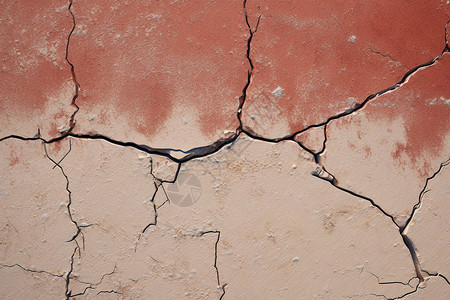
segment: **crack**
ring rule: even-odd
[[[420,192],[419,194],[418,201],[413,207],[412,211],[408,219],[405,224],[401,229],[401,233],[402,235],[406,235],[408,231],[409,226],[416,213],[422,206],[423,202],[423,198],[426,193],[431,191],[427,189],[429,182],[433,179],[441,172],[444,167],[449,165],[450,163],[450,158],[440,164],[439,168],[429,177],[426,180],[425,184],[423,188]]]
[[[402,281],[397,281],[381,282],[379,277],[375,274],[371,272],[367,272],[369,273],[375,277],[377,278],[378,284],[383,285],[400,284],[406,286],[410,286],[408,287],[415,288],[411,285],[411,281],[417,278],[416,276],[409,279],[407,283],[401,282]]]
[[[66,300],[70,299],[72,297],[71,295],[72,291],[70,290],[69,289],[70,280],[73,270],[74,257],[77,251],[79,251],[80,247],[76,246],[71,257],[70,268],[70,269],[66,276],[65,281],[66,281],[65,286],[65,294]]]
[[[370,198],[340,186],[339,185],[338,181],[335,176],[326,170],[324,166],[319,166],[311,175],[328,182],[334,187],[346,193],[361,199],[368,201],[372,206],[376,208],[382,213],[390,219],[397,227],[398,228],[400,228],[399,224],[396,222],[394,217],[385,211],[381,206],[377,204]]]
[[[91,133],[83,134],[76,134],[72,132],[75,125],[75,115],[80,110],[76,103],[79,93],[80,86],[76,78],[75,68],[69,59],[69,47],[71,37],[76,27],[76,21],[72,9],[73,1],[70,0],[68,8],[73,20],[73,25],[67,40],[65,59],[71,68],[72,78],[75,85],[75,94],[72,99],[72,104],[77,109],[71,116],[69,129],[60,136],[52,139],[46,140],[41,137],[40,131],[33,137],[24,137],[16,135],[11,135],[0,138],[0,142],[9,139],[16,139],[26,141],[39,140],[43,142],[46,156],[54,164],[53,168],[59,167],[66,180],[66,189],[69,196],[68,213],[72,222],[77,228],[77,232],[68,242],[75,242],[76,246],[71,257],[70,269],[65,278],[66,282],[66,289],[65,293],[66,299],[84,294],[88,289],[92,289],[95,284],[91,284],[80,294],[72,295],[69,285],[73,269],[74,256],[80,249],[77,238],[81,234],[84,248],[84,236],[81,228],[73,218],[70,207],[72,202],[69,179],[60,164],[64,160],[71,150],[71,138],[86,140],[101,140],[118,146],[135,148],[146,153],[167,157],[178,164],[177,172],[173,180],[162,180],[155,177],[152,173],[155,190],[150,201],[153,205],[154,215],[154,221],[146,226],[139,235],[138,242],[149,226],[157,226],[157,209],[170,201],[162,183],[174,183],[177,179],[182,164],[196,158],[202,158],[214,154],[222,148],[235,142],[243,132],[253,139],[271,143],[277,143],[289,140],[296,142],[302,149],[314,155],[315,162],[320,166],[312,175],[328,182],[336,188],[346,193],[369,202],[392,221],[398,228],[405,244],[410,251],[419,281],[414,290],[401,296],[391,299],[399,299],[417,291],[420,283],[424,281],[412,241],[406,236],[405,232],[415,212],[420,208],[423,196],[426,192],[428,182],[441,170],[445,163],[441,164],[440,169],[431,177],[427,179],[425,186],[419,196],[419,203],[415,205],[406,226],[402,229],[393,217],[371,199],[365,196],[339,186],[338,180],[321,165],[320,156],[326,151],[327,133],[327,126],[331,121],[348,116],[362,109],[373,99],[386,93],[392,92],[401,87],[419,70],[430,67],[446,53],[450,51],[447,35],[447,28],[450,21],[445,26],[445,47],[441,55],[426,63],[416,66],[405,73],[401,80],[394,85],[370,95],[362,102],[344,111],[329,117],[323,122],[310,125],[286,136],[272,139],[261,136],[243,125],[241,117],[247,97],[247,91],[251,83],[254,67],[252,60],[250,56],[252,39],[258,29],[261,16],[259,16],[255,29],[250,26],[246,4],[248,0],[243,1],[245,19],[250,35],[247,41],[247,49],[246,56],[250,66],[247,76],[247,81],[242,91],[237,112],[239,126],[232,136],[220,139],[209,145],[193,148],[187,151],[169,148],[155,148],[142,144],[120,141],[104,135]],[[295,141],[295,136],[312,128],[316,128],[324,126],[324,138],[322,150],[316,153],[299,142]],[[69,138],[70,149],[58,163],[48,155],[46,145],[65,139]],[[223,291],[220,299],[224,298],[226,284],[221,284],[217,263],[218,257],[218,245],[220,238],[220,230],[201,232],[200,236],[207,234],[216,234],[214,266],[216,273],[218,287]],[[166,195],[166,201],[157,207],[154,201],[160,187]],[[399,282],[380,282],[376,275],[379,284],[397,284],[412,285]],[[446,277],[438,273],[434,274],[423,271],[430,276],[440,276],[449,283]],[[390,55],[386,56],[379,52],[370,49],[373,53],[388,57],[395,61]],[[97,295],[103,293],[120,293],[116,291],[99,291]],[[104,277],[115,272],[115,267],[113,272],[103,275],[99,285]],[[17,266],[27,271],[30,271],[16,264],[10,267]],[[384,295],[373,295],[388,299]],[[64,276],[54,275],[60,277]]]
[[[45,274],[53,277],[64,278],[64,275],[60,275],[56,274],[43,270],[37,270],[33,268],[26,268],[21,265],[17,263],[10,265],[0,263],[0,267],[7,268],[12,268],[17,267],[23,270],[23,271],[41,274]]]
[[[448,285],[450,285],[450,282],[448,278],[447,280],[447,277],[443,275],[442,274],[437,272],[438,273],[432,273],[425,270],[422,270],[422,272],[426,273],[428,276],[433,277],[439,277],[445,280]]]
[[[419,194],[418,201],[413,207],[412,211],[407,221],[404,226],[399,227],[400,233],[405,244],[410,252],[414,265],[417,276],[422,283],[424,280],[421,270],[420,262],[417,255],[417,249],[411,239],[407,235],[408,230],[412,220],[417,212],[421,208],[423,201],[423,197],[429,190],[427,191],[428,183],[439,174],[444,167],[450,164],[450,158],[444,162],[440,164],[438,170],[433,173],[432,176],[428,177],[423,188]]]
[[[237,117],[239,122],[239,126],[236,132],[237,136],[243,130],[242,115],[242,110],[247,98],[247,91],[251,83],[254,67],[252,60],[250,56],[251,52],[251,44],[253,37],[257,31],[259,26],[260,18],[261,20],[261,14],[258,18],[257,23],[254,29],[251,26],[249,22],[246,4],[247,4],[247,0],[243,0],[243,6],[245,18],[245,21],[249,31],[249,37],[247,40],[247,46],[246,57],[250,66],[250,70],[248,70],[247,77],[247,81],[243,88],[241,97],[239,99],[239,106],[237,112]]]
[[[110,290],[108,291],[100,291],[96,294],[99,295],[105,293],[111,294],[113,293],[122,295],[121,294],[123,293],[114,290]]]
[[[76,227],[77,231],[76,232],[71,239],[70,239],[66,242],[70,242],[74,241],[76,244],[79,249],[79,244],[77,240],[76,240],[79,235],[81,235],[82,239],[83,249],[85,249],[85,240],[84,235],[78,223],[73,218],[71,208],[70,209],[72,202],[72,193],[69,187],[70,186],[70,182],[68,177],[61,165],[49,156],[47,148],[46,143],[43,143],[44,148],[46,157],[60,169],[62,174],[65,178],[66,182],[66,187],[65,187],[68,194],[68,200],[67,209],[69,217],[71,221]],[[67,155],[71,150],[71,141],[69,138],[69,150],[64,157],[68,156]]]
[[[76,99],[78,98],[79,94],[80,85],[77,80],[75,72],[75,68],[71,61],[69,59],[69,51],[70,41],[73,33],[76,27],[76,22],[74,14],[72,10],[73,0],[69,0],[69,3],[68,10],[72,18],[73,24],[72,28],[68,36],[67,40],[65,58],[66,62],[70,65],[72,78],[73,82],[75,86],[75,93],[72,99],[71,104],[71,105],[75,107],[76,109],[72,114],[70,118],[69,128],[66,132],[62,132],[63,135],[71,132],[75,126],[75,117],[78,111],[79,111],[79,107],[76,103]]]
[[[153,160],[150,156],[150,173],[153,179],[153,183],[155,188],[155,190],[150,201],[152,204],[154,215],[154,219],[152,223],[147,224],[145,228],[142,230],[137,239],[134,251],[136,254],[138,244],[142,236],[147,230],[150,226],[157,226],[158,214],[158,209],[167,203],[170,203],[170,200],[166,191],[162,183],[174,183],[177,179],[181,168],[181,164],[179,162],[174,178],[171,180],[163,180],[156,177],[153,173]],[[155,199],[158,192],[160,188],[163,190],[166,200],[160,205],[156,207]]]
[[[338,189],[346,193],[359,198],[370,202],[372,206],[376,208],[386,216],[390,218],[391,220],[397,227],[404,243],[410,253],[413,263],[415,269],[416,275],[419,280],[419,284],[424,282],[424,278],[421,272],[420,262],[418,258],[416,248],[410,238],[405,234],[404,229],[405,227],[400,226],[392,215],[386,212],[381,206],[377,204],[370,198],[345,188],[339,186],[338,181],[335,176],[326,170],[324,166],[320,166],[311,174],[318,178],[328,182],[333,186]],[[443,167],[450,163],[450,160],[441,164],[439,170],[434,173],[431,177],[427,179],[427,183],[421,193],[419,198],[420,200],[423,196],[429,180],[435,177],[440,171]]]
[[[444,52],[450,52],[450,47],[448,39],[448,25],[450,24],[450,20],[448,21],[447,22],[445,28],[445,45]]]
[[[421,272],[420,262],[417,255],[417,250],[410,238],[406,235],[401,233],[401,228],[400,230],[400,234],[405,245],[408,249],[412,258],[416,274],[419,279],[419,283],[423,282],[424,278]]]
[[[379,51],[374,50],[371,48],[369,48],[369,51],[373,53],[389,59],[393,62],[403,67],[408,70],[410,69],[403,64],[397,60],[393,58],[390,54],[384,54]]]
[[[99,282],[95,283],[91,283],[85,282],[78,280],[77,281],[84,284],[88,284],[89,286],[86,287],[82,292],[72,295],[70,295],[71,298],[83,295],[90,289],[96,289],[103,281],[106,276],[110,276],[114,274],[116,272],[117,266],[115,265],[113,270],[110,272],[102,275],[102,276]],[[105,291],[100,291],[97,295],[102,292],[107,292]]]
[[[219,300],[223,299],[223,298],[225,294],[226,293],[225,288],[227,285],[227,283],[221,284],[220,276],[219,271],[217,264],[218,256],[218,244],[220,240],[220,231],[216,230],[211,230],[209,231],[205,231],[200,233],[200,236],[202,236],[206,234],[215,234],[217,235],[217,239],[215,243],[215,252],[214,267],[216,271],[216,275],[218,287],[222,292],[221,296],[220,296]]]

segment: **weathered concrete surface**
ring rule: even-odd
[[[396,90],[373,99],[358,113],[332,121],[327,128],[328,140],[323,162],[327,169],[338,178],[340,185],[370,197],[398,219],[399,224],[405,222],[423,187],[426,178],[432,175],[441,163],[449,158],[450,136],[450,91],[448,87],[450,62],[449,54],[445,54],[442,59],[437,61],[434,65],[417,71],[407,82]]]
[[[0,138],[11,134],[29,137],[35,136],[40,128],[41,135],[46,138],[57,137],[70,126],[70,118],[75,109],[71,104],[75,89],[70,66],[65,59],[68,35],[73,25],[72,17],[67,9],[68,4],[62,1],[49,1],[31,3],[23,0],[19,1],[2,1],[0,12],[0,54],[1,58],[0,77],[0,113],[2,117],[2,125],[0,129]]]
[[[406,72],[416,66],[426,63],[440,55],[445,46],[445,26],[450,17],[450,7],[441,1],[422,1],[413,5],[410,1],[398,1],[382,4],[378,1],[341,1],[331,4],[327,1],[310,1],[286,1],[282,3],[270,1],[249,1],[248,6],[249,19],[251,26],[256,26],[256,18],[261,16],[258,30],[253,38],[250,55],[254,66],[252,82],[248,90],[248,97],[243,118],[245,124],[258,134],[267,137],[279,137],[301,130],[309,125],[323,122],[331,116],[363,102],[368,96],[391,86],[400,81]],[[258,113],[265,105],[266,97],[278,108],[269,110],[265,113]]]
[[[240,299],[447,299],[449,294],[448,219],[450,139],[449,38],[450,3],[443,1],[396,2],[358,1],[323,2],[311,1],[200,1],[72,1],[44,1],[38,5],[22,1],[0,1],[0,51],[2,58],[0,89],[0,299]]]
[[[237,130],[236,111],[243,88],[247,80],[248,63],[245,55],[248,32],[243,16],[242,1],[215,2],[207,1],[186,2],[150,1],[122,3],[107,1],[77,1],[74,5],[77,26],[73,36],[73,48],[69,57],[77,67],[77,77],[81,87],[78,103],[81,109],[77,117],[77,132],[98,132],[122,140],[168,147],[188,149],[201,145],[208,145],[224,135],[224,130]]]
[[[432,274],[443,274],[447,279],[450,275],[450,260],[447,254],[447,250],[450,245],[450,238],[448,224],[448,215],[450,212],[450,205],[448,199],[450,199],[450,192],[449,179],[450,172],[447,160],[447,165],[431,180],[424,190],[423,196],[416,212],[407,230],[408,236],[410,236],[419,251],[419,258],[422,268]]]
[[[0,177],[0,204],[2,208],[0,212],[0,270],[1,274],[0,289],[1,299],[23,299],[28,298],[45,299],[45,295],[53,295],[59,299],[64,296],[65,288],[65,277],[70,269],[70,259],[77,245],[69,241],[76,233],[76,226],[72,223],[68,213],[67,206],[69,202],[65,179],[59,169],[52,169],[54,165],[45,155],[43,144],[39,142],[27,142],[15,140],[1,142],[0,147],[2,155],[0,159],[0,167],[2,171]],[[40,290],[41,285],[45,286]]]

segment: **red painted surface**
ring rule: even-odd
[[[257,98],[261,92],[270,93],[279,86],[284,89],[283,96],[279,99],[279,103],[290,126],[291,133],[301,129],[310,124],[320,123],[332,115],[343,111],[356,102],[361,103],[367,96],[393,85],[401,79],[408,69],[427,62],[441,54],[445,46],[445,25],[450,16],[450,7],[441,1],[422,1],[418,2],[402,1],[383,2],[375,1],[309,1],[249,1],[248,8],[251,23],[255,27],[257,15],[261,15],[259,28],[253,39],[251,55],[255,67],[253,80],[249,90],[248,105]],[[277,133],[278,137],[289,133]],[[259,132],[263,135],[267,132]]]
[[[42,115],[47,107],[52,105],[49,101],[49,97],[58,98],[60,90],[64,88],[71,79],[70,67],[65,60],[66,47],[68,34],[73,25],[72,20],[67,10],[68,3],[57,1],[32,2],[23,1],[9,1],[1,4],[0,15],[0,55],[1,59],[0,74],[0,112],[3,118],[7,118],[12,123],[20,122],[30,127],[33,132],[37,133],[37,128],[46,123]],[[57,100],[70,108],[72,97]],[[55,117],[67,119],[67,124],[71,114],[65,112]],[[7,130],[8,124],[1,127],[3,134],[8,135],[14,133]],[[14,134],[20,134],[17,130]],[[51,115],[46,117],[51,119]]]
[[[406,84],[394,92],[386,94],[374,100],[366,109],[368,118],[374,120],[385,119],[390,120],[401,118],[404,122],[406,133],[406,143],[398,142],[396,151],[391,155],[401,163],[401,154],[405,153],[424,175],[431,172],[430,166],[425,163],[421,165],[421,158],[436,158],[442,151],[445,139],[450,133],[450,92],[449,88],[450,76],[450,57],[447,53],[442,59],[436,62],[433,66],[417,72]]]
[[[247,33],[243,15],[242,1],[228,1],[214,3],[209,1],[184,2],[148,1],[121,3],[102,0],[94,2],[90,1],[75,1],[73,8],[77,23],[77,28],[73,36],[73,46],[70,52],[70,59],[75,64],[77,77],[81,87],[80,97],[77,102],[80,106],[80,113],[104,113],[103,121],[111,128],[105,128],[103,133],[110,134],[118,115],[130,119],[130,125],[136,130],[149,138],[163,128],[165,121],[171,117],[174,106],[188,107],[196,111],[203,135],[212,136],[225,129],[235,129],[238,125],[236,118],[239,97],[246,82],[248,65],[245,57]],[[81,124],[77,131],[96,129],[97,121],[87,124]]]

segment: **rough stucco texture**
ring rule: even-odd
[[[450,1],[405,1],[264,1],[172,1],[0,0],[0,299],[450,299],[449,223],[450,191]]]

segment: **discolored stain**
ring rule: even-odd
[[[24,120],[24,124],[32,123],[33,125],[42,123],[42,119],[35,117],[42,113],[53,104],[50,100],[51,96],[66,88],[67,82],[71,80],[70,68],[65,59],[67,38],[73,22],[66,8],[58,9],[54,2],[40,3],[31,3],[27,1],[10,1],[2,5],[0,12],[0,48],[1,59],[0,80],[0,105],[7,116],[14,115],[15,119],[19,118]],[[71,97],[63,99],[57,99],[65,106],[70,107]]]
[[[251,56],[255,67],[252,83],[249,88],[249,102],[256,101],[258,93],[270,93],[279,85],[283,90],[283,97],[278,99],[278,105],[282,108],[283,116],[289,124],[289,132],[275,128],[266,131],[272,136],[281,136],[298,131],[311,124],[317,124],[324,121],[330,116],[344,111],[361,103],[370,95],[393,85],[401,79],[408,69],[428,61],[439,55],[444,47],[444,28],[449,16],[448,10],[435,8],[439,7],[439,1],[428,1],[419,9],[405,0],[392,2],[382,6],[376,1],[344,1],[331,5],[324,1],[285,1],[281,4],[269,1],[249,2],[249,12],[254,23],[258,15],[262,15],[260,26],[252,42]],[[423,27],[414,20],[423,20]]]
[[[15,151],[13,150],[10,151],[9,161],[9,165],[10,167],[14,166],[19,162],[19,158]]]
[[[174,134],[187,133],[199,129],[204,136],[214,140],[224,135],[223,131],[237,129],[236,110],[239,104],[238,99],[246,82],[248,66],[245,56],[246,32],[242,3],[237,1],[217,2],[203,1],[189,4],[182,2],[167,3],[147,1],[126,4],[120,3],[110,6],[108,1],[102,0],[93,4],[88,1],[77,1],[73,7],[77,24],[69,57],[77,69],[77,78],[83,91],[77,102],[80,106],[78,132],[95,131],[117,136],[129,136],[136,132],[150,139],[166,126],[168,121],[184,125],[175,129]],[[131,126],[131,132],[117,132],[117,123],[126,120]],[[102,125],[99,115],[103,107],[108,123]],[[183,117],[195,121],[182,123]],[[178,108],[177,115],[173,115],[174,107]],[[169,136],[172,131],[164,130]]]
[[[448,71],[450,67],[450,57],[446,54],[441,60],[437,61],[434,65],[423,70],[418,71],[405,85],[393,92],[384,95],[374,100],[367,109],[367,116],[371,119],[384,119],[393,120],[401,118],[404,124],[406,139],[404,143],[398,142],[392,156],[398,163],[402,164],[405,155],[409,158],[412,163],[425,175],[431,171],[429,167],[426,163],[422,162],[422,158],[430,157],[431,158],[437,157],[442,151],[445,139],[450,135],[450,96],[448,86],[450,79]]]

